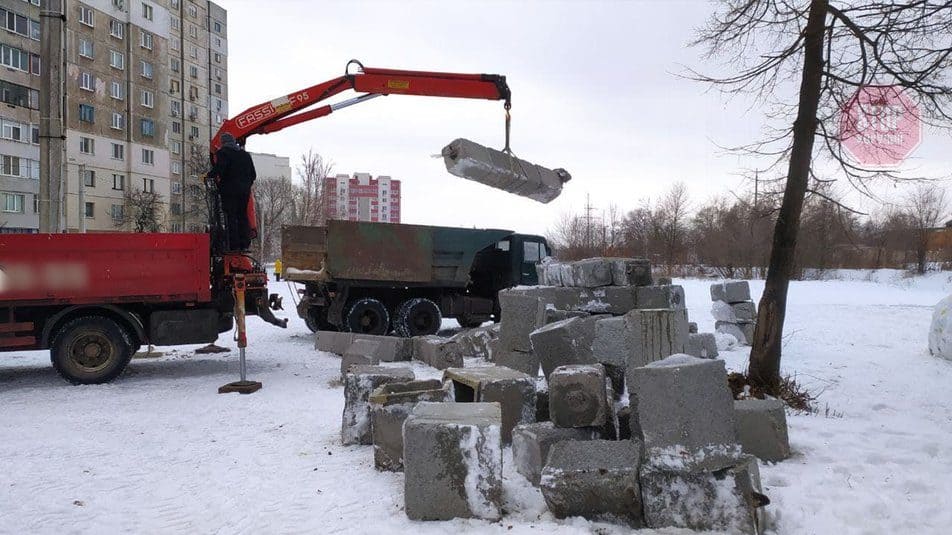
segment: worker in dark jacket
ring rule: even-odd
[[[216,153],[213,167],[207,176],[217,180],[223,214],[228,232],[228,249],[232,251],[244,251],[249,248],[251,241],[251,227],[248,217],[247,207],[253,183],[256,178],[256,173],[251,156],[237,143],[233,135],[229,133],[222,133],[220,139],[221,147]]]

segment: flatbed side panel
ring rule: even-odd
[[[207,302],[211,300],[209,277],[209,238],[206,234],[132,233],[98,233],[94,234],[0,234],[0,305],[18,305],[22,303],[97,303],[186,301]]]
[[[326,240],[327,227],[309,226],[283,226],[282,231],[281,245],[282,251],[281,258],[284,272],[283,277],[289,280],[295,280],[294,271],[319,271],[322,267],[322,261],[327,251]]]
[[[329,221],[327,233],[327,266],[331,276],[335,279],[414,282],[428,282],[432,280],[433,227],[427,227],[414,225],[367,223],[343,221]]]

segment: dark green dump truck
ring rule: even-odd
[[[380,223],[330,221],[324,227],[286,226],[282,229],[282,248],[283,278],[304,285],[297,311],[311,330],[341,330],[374,334],[394,333],[405,337],[437,333],[443,317],[455,318],[465,328],[499,317],[497,291],[513,286],[537,284],[536,264],[551,252],[545,239],[539,236],[517,234],[509,230],[456,228]]]

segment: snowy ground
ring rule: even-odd
[[[448,523],[411,523],[402,512],[402,475],[374,471],[371,447],[343,447],[338,443],[343,391],[331,381],[338,373],[339,359],[312,351],[312,339],[301,321],[293,317],[287,331],[251,319],[250,377],[264,382],[264,390],[249,396],[216,394],[217,387],[237,377],[236,353],[219,356],[196,356],[190,347],[168,348],[161,358],[135,360],[122,378],[106,386],[71,387],[54,374],[45,352],[9,353],[0,357],[0,533],[209,533],[261,532],[276,533],[625,533],[620,527],[577,520],[558,521],[546,512],[541,496],[507,465],[505,487],[509,514],[499,523],[459,520]],[[761,467],[776,533],[948,533],[952,518],[948,500],[952,493],[952,363],[931,357],[926,349],[931,306],[952,290],[947,274],[909,281],[890,273],[855,276],[850,280],[794,283],[791,292],[783,368],[820,395],[821,414],[788,416],[794,457],[782,464]],[[707,281],[684,280],[691,317],[703,331],[713,330]],[[746,349],[723,354],[730,368],[743,369]],[[763,283],[751,284],[758,295]]]

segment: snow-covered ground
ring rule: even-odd
[[[557,521],[546,511],[540,494],[506,464],[506,517],[499,523],[457,520],[449,523],[411,523],[402,512],[402,475],[374,471],[371,447],[342,447],[338,441],[343,392],[335,382],[340,360],[312,350],[312,339],[302,322],[293,316],[286,332],[254,319],[250,320],[249,376],[264,383],[264,389],[250,396],[216,394],[217,387],[237,378],[236,351],[222,356],[195,356],[192,347],[165,348],[163,357],[134,360],[126,374],[110,385],[75,387],[67,385],[51,369],[46,352],[0,354],[0,533],[236,533],[625,533],[624,528],[576,519]],[[952,362],[930,357],[926,346],[932,306],[952,290],[948,274],[906,280],[896,273],[880,272],[871,277],[861,273],[843,280],[794,283],[791,289],[783,369],[819,395],[820,414],[788,415],[794,458],[761,469],[776,533],[948,533],[952,522],[952,392]],[[692,319],[705,331],[713,330],[707,281],[683,280]],[[722,354],[730,368],[743,369],[748,349]],[[273,285],[291,302],[286,285]],[[753,282],[751,287],[758,296],[763,283]]]

